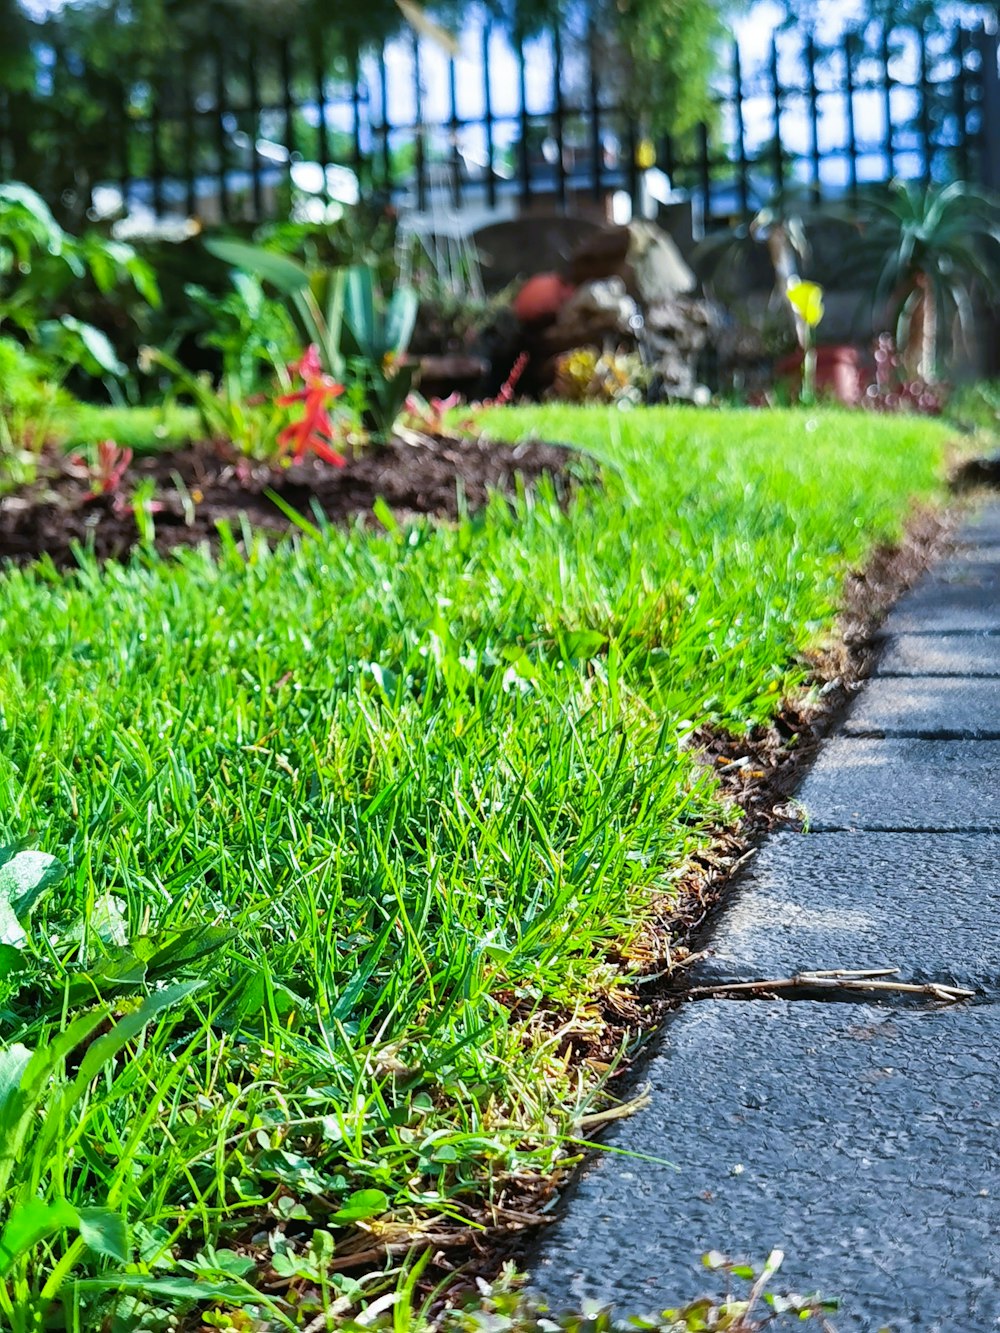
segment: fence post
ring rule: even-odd
[[[954,84],[954,94],[956,129],[956,141],[958,173],[961,179],[968,179],[970,171],[967,80],[966,54],[968,43],[968,33],[964,26],[959,25],[955,32],[954,56],[956,63],[956,78]]]
[[[750,216],[749,189],[749,166],[747,150],[744,108],[744,88],[739,41],[734,39],[732,53],[733,102],[734,106],[739,174],[738,184],[741,220],[746,223]]]
[[[980,183],[989,190],[1000,191],[1000,74],[998,70],[998,35],[983,24],[975,33],[975,44],[981,59],[980,75],[982,90],[980,109],[981,138],[980,173]]]
[[[496,207],[496,185],[494,121],[490,67],[490,43],[492,32],[492,24],[488,15],[483,21],[481,39],[484,122],[486,142],[486,179],[487,201],[491,209]]]
[[[822,158],[819,141],[819,94],[816,69],[817,61],[817,53],[813,31],[810,29],[806,34],[804,51],[807,68],[807,84],[810,143],[809,156],[812,180],[810,194],[814,203],[818,204],[821,200],[821,168]]]
[[[773,131],[772,146],[775,196],[781,201],[784,194],[784,155],[781,134],[781,125],[783,105],[783,92],[779,74],[779,55],[776,35],[772,34],[769,57],[769,68],[773,123]]]
[[[589,87],[590,135],[592,190],[592,198],[599,203],[603,196],[602,176],[603,168],[603,143],[601,123],[600,87],[597,63],[597,28],[594,10],[592,5],[589,12],[587,35]]]

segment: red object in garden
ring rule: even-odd
[[[566,281],[556,272],[537,274],[526,279],[512,302],[513,313],[524,323],[532,323],[556,317],[575,290],[574,286]]]
[[[856,406],[861,402],[864,388],[862,357],[859,349],[852,345],[833,345],[816,347],[816,366],[815,385],[818,394],[830,396],[847,406]],[[803,358],[802,350],[780,359],[775,368],[779,378],[790,383],[796,396],[801,389]]]
[[[516,359],[507,378],[500,388],[495,398],[483,406],[497,406],[506,405],[512,402],[517,385],[529,363],[530,357],[527,352],[521,352]]]
[[[291,460],[297,464],[310,451],[326,462],[338,467],[346,466],[346,458],[332,448],[330,443],[335,433],[333,423],[326,409],[328,403],[343,393],[343,387],[322,371],[317,347],[311,344],[298,363],[289,367],[290,372],[299,376],[305,382],[302,389],[283,395],[276,400],[279,406],[287,406],[302,403],[305,409],[303,418],[282,429],[277,438],[279,449],[290,452]]]
[[[121,448],[114,439],[106,439],[96,444],[97,456],[95,464],[89,468],[91,487],[91,499],[103,495],[115,495],[120,488],[126,472],[132,461],[133,451],[128,447]],[[73,455],[71,461],[80,466],[88,466],[80,455]]]

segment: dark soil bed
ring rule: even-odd
[[[371,447],[340,468],[316,461],[285,469],[273,469],[231,456],[211,443],[134,459],[118,496],[92,495],[86,469],[56,455],[45,456],[34,484],[0,498],[0,557],[24,562],[48,554],[58,566],[72,563],[74,545],[89,547],[101,559],[125,557],[140,539],[130,498],[137,484],[150,479],[154,484],[151,519],[158,551],[217,539],[219,522],[229,522],[238,538],[244,520],[257,529],[280,534],[293,524],[268,496],[269,490],[311,523],[321,514],[335,524],[370,516],[379,497],[402,520],[421,514],[455,519],[461,508],[474,512],[485,504],[489,491],[512,494],[519,476],[528,487],[544,475],[552,477],[561,496],[568,492],[572,471],[580,475],[580,457],[564,446],[528,441],[516,445],[488,440],[427,436]]]

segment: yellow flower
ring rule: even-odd
[[[647,138],[643,138],[636,146],[635,154],[636,164],[641,170],[648,170],[656,164],[656,151],[653,142]]]
[[[816,327],[824,316],[823,290],[820,284],[792,277],[789,281],[786,292],[787,298],[794,309],[811,329]]]

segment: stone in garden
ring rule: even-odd
[[[616,348],[625,339],[630,346],[635,335],[638,308],[634,299],[627,294],[623,280],[618,278],[587,282],[578,288],[561,309],[555,323],[545,331],[543,343],[546,353],[553,355],[576,347],[591,346],[602,350],[608,342]]]
[[[698,356],[718,325],[710,303],[690,297],[678,297],[671,301],[659,302],[646,311],[646,342],[654,363],[655,372],[659,379],[661,392],[672,398],[691,398],[696,396]]]
[[[472,237],[478,255],[484,286],[488,293],[498,293],[515,281],[537,273],[553,270],[563,270],[580,243],[600,230],[598,224],[583,218],[555,215],[519,218],[491,224],[476,231]]]
[[[629,292],[644,309],[689,293],[695,288],[696,280],[675,242],[653,222],[637,221],[624,226],[607,228],[582,242],[573,255],[570,270],[573,281],[578,285],[597,279],[617,276],[623,279]]]

